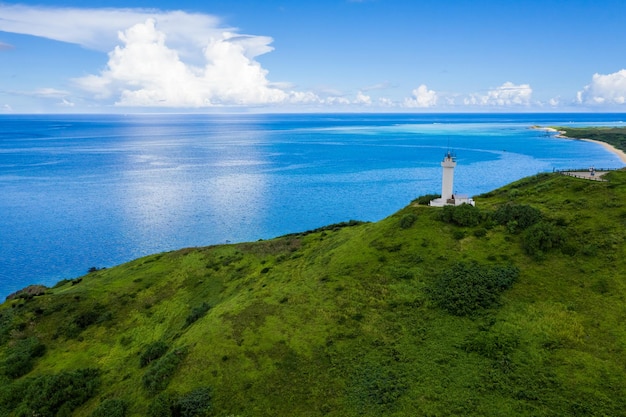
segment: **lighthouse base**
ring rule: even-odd
[[[461,195],[456,195],[449,199],[438,198],[430,201],[429,205],[435,207],[441,207],[450,205],[454,206],[458,206],[464,204],[469,204],[475,207],[475,203],[473,199],[469,197]]]

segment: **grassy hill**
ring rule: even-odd
[[[95,271],[37,294],[36,288],[0,305],[0,416],[452,416],[513,416],[622,415],[626,409],[626,242],[626,171],[608,172],[606,183],[552,174],[533,176],[475,198],[477,206],[434,208],[414,203],[378,223],[352,222],[265,241],[189,249],[153,255],[113,268]]]

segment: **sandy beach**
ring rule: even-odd
[[[605,142],[589,139],[581,138],[578,140],[582,140],[599,144],[606,148],[608,150],[614,153],[619,157],[622,162],[626,164],[626,154],[623,150],[618,149],[611,145]],[[566,136],[561,135],[562,137],[570,139],[578,139],[576,138],[570,138]]]
[[[617,155],[624,164],[626,164],[626,152],[616,148],[608,143],[596,140],[583,138],[575,138],[566,136],[564,131],[559,131],[556,129],[548,127],[541,127],[533,126],[533,129],[541,130],[558,133],[555,137],[559,138],[563,138],[573,140],[581,140],[598,144]]]

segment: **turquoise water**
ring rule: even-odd
[[[596,114],[396,115],[330,115],[88,115],[0,116],[0,297],[32,283],[53,284],[60,279],[81,276],[90,267],[108,267],[151,253],[193,246],[264,239],[352,219],[376,221],[397,211],[419,195],[440,192],[440,161],[448,148],[456,153],[455,192],[474,196],[537,172],[576,167],[617,168],[623,165],[616,156],[597,144],[555,138],[542,131],[529,129],[531,125],[622,125],[626,115]]]

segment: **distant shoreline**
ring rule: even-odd
[[[605,142],[597,140],[584,138],[578,138],[567,136],[565,135],[565,131],[560,131],[554,128],[548,127],[533,126],[532,129],[540,130],[557,133],[555,136],[557,138],[561,138],[573,140],[580,140],[595,143],[600,145],[611,152],[617,155],[622,162],[626,165],[626,152],[623,151]]]

